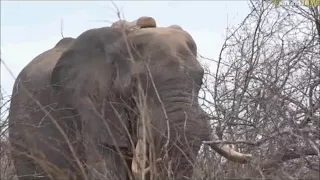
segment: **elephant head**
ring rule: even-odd
[[[158,179],[168,179],[173,178],[177,180],[187,179],[192,176],[195,159],[203,140],[208,140],[211,132],[208,119],[198,102],[198,95],[202,82],[204,71],[197,59],[197,46],[191,35],[178,26],[150,28],[120,31],[116,26],[93,29],[86,31],[76,38],[73,43],[60,57],[52,71],[51,80],[52,85],[64,103],[72,106],[79,115],[84,128],[82,132],[85,138],[87,153],[94,152],[89,148],[97,148],[101,146],[114,150],[119,156],[113,155],[112,163],[119,175],[131,166],[122,159],[125,153],[134,150],[138,140],[145,139],[150,169]],[[104,157],[107,164],[112,158]],[[227,151],[217,147],[219,153]],[[111,150],[107,155],[100,151],[99,153],[109,157]],[[93,158],[92,163],[98,160]]]

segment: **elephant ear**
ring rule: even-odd
[[[131,81],[131,62],[127,59],[125,55],[120,54],[121,50],[115,45],[115,42],[122,38],[122,32],[109,27],[102,28],[93,29],[83,32],[66,51],[59,58],[51,74],[51,84],[55,90],[63,92],[69,95],[77,95],[75,97],[96,95],[93,93],[105,92],[113,86],[114,86],[114,80],[122,82],[122,87],[124,88],[130,85]]]

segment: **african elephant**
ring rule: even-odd
[[[125,29],[118,27],[105,27],[87,30],[75,38],[65,38],[59,41],[55,47],[39,55],[26,66],[19,74],[14,85],[9,115],[9,135],[16,170],[20,180],[75,179],[129,179],[131,175],[131,166],[133,153],[138,140],[145,138],[149,152],[150,159],[161,160],[155,167],[154,178],[163,180],[173,178],[177,180],[187,179],[192,176],[195,159],[203,140],[209,140],[211,133],[207,116],[199,106],[197,98],[202,82],[204,71],[197,59],[197,46],[190,34],[180,28],[171,27],[143,28],[132,30]],[[228,150],[214,145],[215,150],[229,159],[233,157]]]

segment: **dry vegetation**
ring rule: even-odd
[[[211,180],[234,179],[315,179],[319,179],[320,168],[319,164],[320,156],[319,149],[320,133],[320,6],[309,7],[297,6],[280,6],[275,7],[272,3],[252,1],[248,3],[252,11],[239,25],[227,28],[228,34],[219,56],[216,61],[217,69],[206,68],[206,74],[204,80],[203,92],[199,98],[203,108],[211,115],[213,131],[218,140],[211,142],[204,142],[204,144],[228,144],[239,152],[252,154],[253,158],[247,164],[238,164],[226,160],[213,151],[209,146],[204,145],[198,157],[195,179]],[[1,139],[0,154],[1,162],[0,179],[11,180],[14,175],[9,153],[6,132],[8,125],[4,115],[1,115]],[[2,104],[5,109],[7,104]]]

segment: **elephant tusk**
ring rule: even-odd
[[[140,173],[142,168],[144,167],[143,165],[147,163],[144,163],[148,160],[146,156],[146,153],[144,153],[144,144],[142,140],[140,139],[139,139],[136,146],[134,156],[132,162],[131,169],[133,174],[136,175]]]
[[[211,148],[222,156],[231,161],[238,163],[245,164],[252,161],[253,156],[250,154],[246,154],[238,152],[234,150],[227,145],[225,144],[205,143],[206,144],[210,146]],[[142,140],[138,140],[135,150],[135,153],[132,162],[131,169],[134,176],[136,176],[140,175],[145,176],[150,170],[150,166],[145,168],[142,171],[142,169],[148,160],[143,150],[144,146],[144,144]],[[160,158],[155,161],[157,162],[161,161],[161,159]]]
[[[142,166],[145,165],[148,160],[147,156],[146,155],[143,150],[144,150],[144,144],[142,140],[140,139],[139,139],[136,146],[134,156],[132,161],[131,170],[134,176],[145,176],[150,170],[150,166],[145,168]],[[161,158],[159,158],[155,161],[156,163],[161,161]],[[144,168],[143,171],[141,168]]]
[[[145,16],[143,16],[132,22],[129,22],[125,20],[119,20],[115,22],[111,25],[111,27],[116,28],[122,28],[122,27],[130,29],[148,28],[152,28],[157,27],[156,24],[156,22],[154,18]]]
[[[141,175],[144,176],[149,172],[150,172],[150,166],[141,171]],[[155,161],[156,163],[161,161],[161,159],[159,158]]]
[[[206,143],[204,143],[208,145],[214,150],[222,156],[231,161],[238,163],[245,164],[252,161],[253,156],[250,154],[246,154],[238,152],[229,147],[228,145],[224,144]]]

